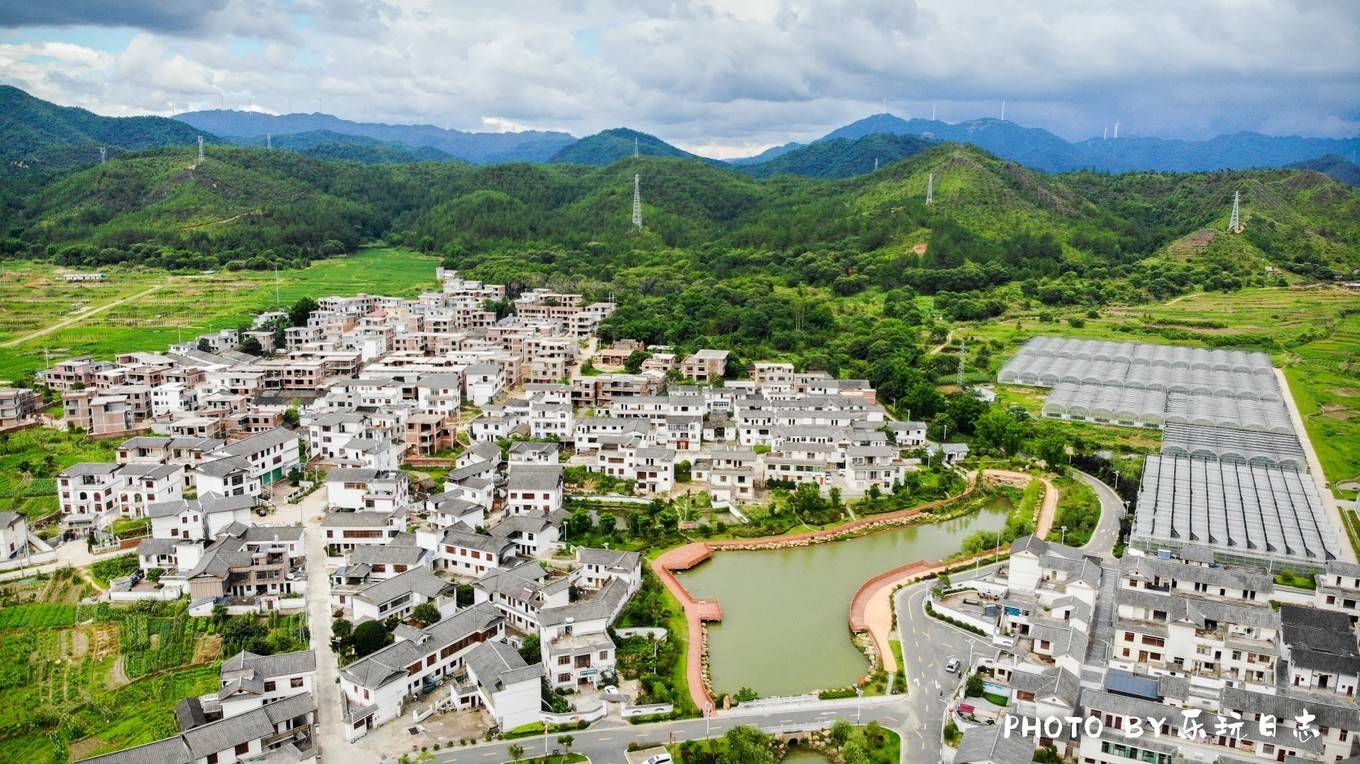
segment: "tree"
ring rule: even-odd
[[[641,372],[642,364],[651,356],[643,350],[634,350],[626,359],[624,363],[624,370],[630,374],[637,374]]]
[[[558,738],[558,741],[562,746],[565,752],[569,756],[571,748],[574,743],[574,736],[570,735],[563,735]]]
[[[531,633],[524,638],[523,642],[518,651],[520,655],[527,663],[532,664],[540,662],[541,658],[541,645],[540,636],[536,633]]]
[[[311,314],[319,308],[319,304],[313,299],[309,297],[303,297],[296,301],[288,310],[288,317],[292,326],[305,326]]]
[[[263,354],[263,348],[260,342],[256,337],[247,335],[242,341],[239,347],[240,351],[250,355],[259,356]]]
[[[837,747],[845,744],[854,728],[847,719],[840,718],[833,723],[830,732],[832,740]]]
[[[433,604],[429,602],[418,604],[412,611],[412,618],[423,627],[427,627],[441,620],[441,615],[437,607]]]
[[[759,699],[759,695],[756,691],[749,687],[741,687],[735,695],[735,700],[740,703],[745,702],[750,702]]]
[[[352,644],[356,657],[364,657],[384,647],[388,642],[390,634],[381,622],[374,620],[362,622],[354,628],[352,636]]]
[[[1033,449],[1036,455],[1046,463],[1051,470],[1062,471],[1067,458],[1067,440],[1061,435],[1057,433],[1051,433],[1034,441]]]
[[[983,695],[985,690],[984,681],[980,674],[974,673],[968,677],[966,684],[965,693],[967,697],[979,697]]]
[[[333,621],[332,627],[333,635],[333,641],[341,645],[347,645],[352,638],[353,625],[349,620],[342,618],[338,618]]]
[[[514,760],[518,760],[524,757],[525,751],[524,747],[521,745],[516,743],[509,746],[508,751],[513,761]]]
[[[719,755],[718,760],[719,764],[775,764],[774,739],[756,728],[742,725],[732,728],[723,736],[727,747]]]
[[[196,347],[198,351],[206,353],[212,352],[212,347],[209,341],[205,338],[198,340]]]
[[[846,764],[869,764],[870,760],[869,756],[863,745],[857,741],[851,740],[844,745],[841,749],[841,755],[842,761]]]
[[[300,422],[300,412],[297,404],[292,404],[283,413],[282,418],[283,422],[290,427],[297,427]]]

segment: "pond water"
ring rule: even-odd
[[[831,760],[819,752],[801,749],[795,749],[790,752],[781,760],[781,764],[828,764]]]
[[[874,575],[917,560],[937,560],[958,552],[964,538],[977,531],[1003,529],[1010,502],[1004,497],[995,497],[981,510],[960,519],[895,528],[847,540],[787,549],[719,552],[695,569],[678,574],[681,582],[695,597],[718,597],[723,610],[723,622],[709,625],[709,663],[714,693],[734,693],[748,686],[764,697],[796,694],[851,685],[868,669],[863,655],[851,642],[848,623],[849,604],[857,588]]]

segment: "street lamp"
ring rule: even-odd
[[[1119,485],[1120,471],[1115,469],[1114,473],[1115,477],[1115,489],[1117,490]]]
[[[716,707],[711,703],[706,707],[704,716],[705,718],[705,739],[710,738],[710,727],[711,717]]]
[[[1061,539],[1060,543],[1065,545],[1065,534],[1068,529],[1068,526],[1062,524],[1061,529]]]
[[[856,722],[857,726],[861,722],[862,702],[862,691],[858,686],[855,689],[857,701],[856,708]]]

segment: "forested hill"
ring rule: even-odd
[[[873,133],[854,140],[836,139],[822,141],[781,153],[773,159],[754,164],[736,165],[737,170],[756,178],[765,178],[781,174],[790,174],[821,178],[843,178],[870,172],[877,168],[917,154],[932,145],[932,141],[914,136]]]
[[[200,135],[210,142],[217,143],[217,138],[178,121],[159,117],[104,117],[80,108],[60,106],[34,97],[15,87],[0,84],[0,157],[6,166],[0,176],[14,179],[29,176],[44,176],[54,172],[97,163],[99,159],[98,147],[105,146],[110,157],[130,151],[152,147],[195,144]]]
[[[549,160],[554,163],[568,163],[589,165],[602,167],[633,156],[635,152],[641,156],[657,156],[686,158],[713,164],[723,164],[719,161],[698,156],[671,145],[654,136],[627,128],[613,128],[581,139],[562,148]]]
[[[605,281],[653,253],[684,250],[718,273],[758,273],[796,283],[831,285],[842,291],[904,284],[923,291],[970,291],[1022,280],[1102,278],[1100,289],[1148,288],[1149,281],[1119,282],[1147,262],[1158,261],[1157,279],[1194,283],[1247,278],[1269,264],[1307,276],[1326,277],[1360,265],[1360,208],[1355,191],[1312,171],[1291,170],[1175,175],[1045,175],[964,145],[940,144],[870,174],[830,181],[783,175],[761,181],[710,163],[664,157],[631,157],[605,167],[516,164],[473,166],[458,163],[366,164],[320,160],[284,151],[214,145],[200,165],[192,148],[150,150],[75,172],[23,198],[0,248],[5,257],[53,255],[69,265],[127,260],[178,267],[270,267],[350,251],[362,241],[382,238],[457,256],[521,280],[540,263],[572,262],[555,276]],[[1241,236],[1212,235],[1225,229],[1235,190],[1242,190],[1247,232]],[[633,174],[640,174],[644,231],[630,226]],[[935,175],[935,204],[924,205],[927,177]]]

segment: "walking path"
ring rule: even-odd
[[[99,314],[125,303],[142,298],[162,288],[162,285],[157,285],[143,291],[85,311],[78,315],[58,322],[49,326],[23,336],[0,343],[0,347],[13,347],[41,337]]]

